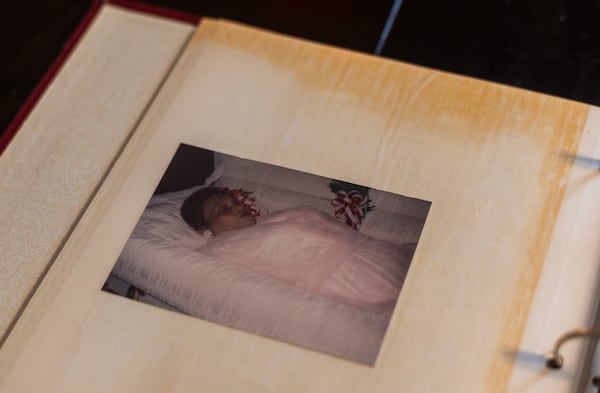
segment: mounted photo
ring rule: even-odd
[[[104,285],[103,290],[216,323],[365,364],[374,364],[407,274],[430,208],[430,202],[368,188],[364,186],[243,159],[183,144],[178,149]]]

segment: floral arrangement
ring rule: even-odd
[[[253,216],[256,217],[261,215],[261,208],[256,205],[256,198],[252,195],[254,191],[249,191],[242,189],[230,189],[227,187],[219,187],[219,190],[230,195],[243,205],[248,208]]]
[[[335,217],[341,220],[354,229],[359,230],[363,220],[367,213],[376,207],[370,203],[372,202],[368,195],[369,189],[365,187],[335,180],[332,180],[329,184],[329,189],[337,195],[330,201],[334,209]]]

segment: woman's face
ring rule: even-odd
[[[251,226],[255,224],[256,220],[249,209],[232,196],[227,194],[219,194],[207,198],[203,205],[203,214],[205,219],[214,235],[230,230],[243,228]]]

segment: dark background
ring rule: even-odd
[[[600,106],[600,0],[404,0],[381,56],[460,74],[520,87]],[[260,1],[226,0],[148,0],[147,3],[198,15],[222,17],[296,36],[369,53],[374,52],[394,0],[369,1],[347,0],[264,0]],[[92,4],[94,0],[47,0],[43,2],[0,1],[1,55],[3,59],[0,66],[0,131],[5,129],[60,52],[64,45]]]

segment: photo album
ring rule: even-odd
[[[18,265],[31,267],[30,289],[11,292],[20,301],[10,309],[0,353],[0,392],[8,392],[418,392],[568,392],[591,377],[596,344],[579,339],[562,348],[563,367],[553,371],[546,366],[556,339],[570,328],[596,325],[599,274],[600,196],[600,110],[588,105],[294,38],[229,21],[203,18],[197,27],[105,3],[76,49],[4,154],[0,168],[17,168],[32,143],[57,129],[44,154],[62,157],[63,167],[48,165],[48,187],[37,185],[41,199],[70,202],[40,213],[46,222],[55,222],[53,244]],[[20,206],[40,206],[36,192],[9,176],[0,185],[29,196],[19,201]],[[5,215],[14,229],[34,224],[16,214]],[[89,105],[75,114],[51,117],[77,105]],[[7,274],[7,289],[21,272]],[[133,57],[133,47],[147,52]],[[38,244],[25,236],[21,243]]]

